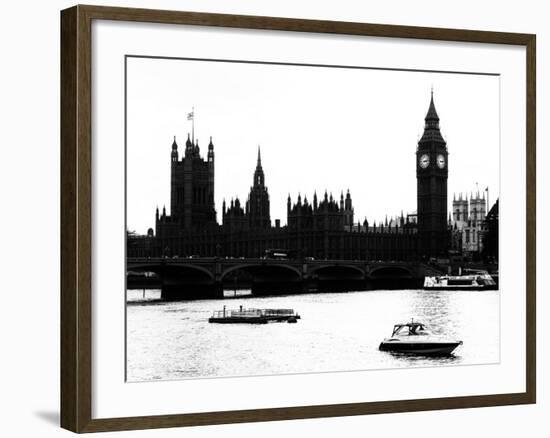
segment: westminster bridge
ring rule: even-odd
[[[424,263],[416,261],[377,261],[301,259],[239,258],[200,257],[176,258],[127,258],[127,272],[132,274],[148,272],[155,273],[160,283],[162,299],[177,300],[215,298],[223,298],[223,289],[250,288],[253,295],[348,291],[355,290],[417,288],[422,286],[425,275],[438,275],[442,273],[437,269]]]

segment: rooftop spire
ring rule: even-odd
[[[214,160],[214,146],[212,140],[212,136],[210,136],[210,139],[208,147],[208,153],[207,158],[208,156],[208,162],[213,164]]]
[[[433,87],[432,85],[431,94],[431,98],[429,108],[427,114],[425,118],[426,121],[439,121],[439,118],[436,110],[435,107],[433,95]]]
[[[261,163],[260,146],[258,146],[258,150],[257,165],[254,174],[254,186],[264,186],[265,182],[265,178]]]
[[[430,93],[430,102],[429,107],[427,113],[425,117],[425,122],[424,133],[419,141],[419,145],[430,142],[434,142],[446,144],[442,136],[440,131],[439,120],[440,120],[435,107],[434,101],[433,90],[433,86]]]
[[[187,118],[188,122],[190,119],[192,122],[192,142],[194,143],[195,138],[194,135],[194,124],[195,116],[194,105],[191,112],[187,114]]]

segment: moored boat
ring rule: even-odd
[[[487,271],[479,270],[465,270],[466,273],[461,275],[456,275],[426,276],[424,280],[424,289],[431,290],[494,290],[498,288],[497,284],[491,275]]]
[[[383,340],[379,346],[379,350],[389,352],[430,356],[441,355],[449,355],[460,345],[462,345],[462,341],[446,339],[441,337],[432,335],[422,323],[412,321],[409,323],[395,324],[391,337]]]
[[[214,311],[208,322],[213,323],[238,323],[261,324],[265,324],[269,322],[286,322],[295,323],[301,316],[292,309],[258,309],[254,308],[248,309],[244,309],[241,305],[238,310],[225,309],[225,305],[221,311]]]

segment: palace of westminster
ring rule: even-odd
[[[270,212],[270,198],[266,184],[259,150],[251,188],[244,205],[238,198],[222,205],[222,224],[217,224],[214,200],[215,166],[213,142],[210,138],[206,159],[202,159],[198,143],[188,137],[181,159],[175,137],[171,149],[171,173],[170,214],[157,208],[155,216],[155,229],[150,228],[146,236],[127,232],[127,257],[187,256],[264,258],[266,251],[276,249],[298,257],[311,257],[319,259],[380,260],[408,260],[447,257],[449,253],[464,254],[471,258],[483,256],[498,258],[498,200],[487,214],[486,195],[454,196],[452,212],[447,213],[448,150],[440,130],[432,93],[423,134],[416,148],[417,211],[379,223],[355,222],[351,193],[341,193],[339,200],[326,192],[319,197],[314,193],[311,202],[299,195],[293,204],[289,194],[287,201],[287,224],[283,227],[278,219],[272,223]]]

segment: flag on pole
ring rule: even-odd
[[[187,120],[194,120],[194,111],[193,111],[189,113],[187,115]]]

